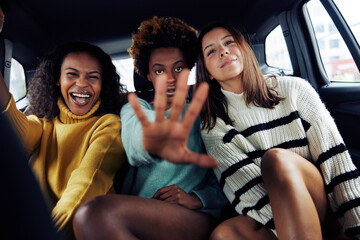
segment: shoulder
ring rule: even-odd
[[[97,124],[100,126],[108,126],[112,128],[119,128],[119,130],[121,125],[120,120],[120,116],[115,114],[110,113],[100,116],[101,117],[97,120]]]
[[[277,78],[276,76],[277,82],[279,87],[292,88],[296,88],[300,86],[305,86],[310,85],[309,82],[302,78],[293,76],[278,76]]]
[[[275,81],[276,87],[276,88],[282,96],[288,97],[292,97],[299,96],[303,94],[307,94],[310,92],[315,92],[315,90],[308,81],[304,79],[299,77],[289,76],[278,76]]]
[[[132,107],[130,103],[126,103],[121,109],[120,114],[120,116],[122,116],[129,113],[133,113],[135,114]],[[152,104],[148,102],[147,101],[140,98],[138,98],[139,103],[142,108],[145,109],[153,109]]]

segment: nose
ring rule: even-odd
[[[168,83],[172,83],[175,82],[175,75],[172,71],[168,71],[167,77],[167,81]]]
[[[89,84],[88,83],[86,76],[82,75],[80,75],[76,82],[76,85],[80,87],[85,87]]]
[[[223,47],[220,52],[221,57],[225,56],[223,55],[228,55],[230,53],[228,49]]]

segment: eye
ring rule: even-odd
[[[164,70],[163,69],[159,69],[154,71],[156,75],[157,74],[158,75],[164,73]]]
[[[233,40],[229,40],[227,41],[226,41],[224,45],[227,46],[235,42]]]
[[[94,79],[100,79],[100,77],[96,75],[92,75],[90,76],[89,77],[89,78]]]
[[[70,77],[74,77],[78,76],[78,74],[74,72],[67,72],[66,75],[68,75]]]
[[[173,70],[177,73],[178,73],[182,71],[183,69],[183,67],[177,67]]]
[[[216,51],[213,49],[212,49],[207,52],[207,56],[209,56]]]

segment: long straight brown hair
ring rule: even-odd
[[[230,25],[222,23],[214,23],[204,28],[201,32],[198,39],[198,48],[199,52],[196,64],[196,75],[197,85],[203,82],[207,82],[209,85],[209,95],[200,113],[202,128],[203,129],[211,130],[215,125],[217,116],[220,118],[227,124],[233,125],[233,122],[228,115],[228,105],[225,97],[221,90],[220,84],[214,79],[210,80],[210,75],[205,66],[204,58],[202,50],[202,40],[206,34],[216,28],[222,28],[228,31],[232,36],[239,47],[242,55],[243,63],[243,70],[241,74],[242,84],[246,105],[249,106],[252,102],[255,106],[273,109],[284,98],[279,96],[275,88],[277,84],[272,86],[268,85],[264,76],[261,71],[257,60],[251,48],[240,31]],[[275,79],[273,80],[277,83],[275,75],[270,77]]]

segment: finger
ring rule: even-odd
[[[200,84],[196,91],[194,96],[186,112],[182,121],[184,128],[188,131],[190,131],[195,120],[199,114],[202,107],[208,95],[208,92],[209,88],[207,83],[204,83]]]
[[[149,125],[150,123],[147,118],[147,117],[143,111],[140,105],[137,97],[135,93],[129,93],[128,98],[128,100],[136,115],[143,128]]]
[[[173,185],[169,185],[171,186],[168,186],[158,189],[156,193],[154,194],[153,198],[158,199],[160,195],[161,195],[171,190]]]
[[[206,154],[200,154],[189,151],[188,152],[184,158],[182,158],[182,163],[194,164],[200,167],[207,168],[213,168],[217,167],[218,163],[215,159]]]
[[[171,112],[169,118],[170,119],[177,122],[181,113],[188,93],[189,86],[187,85],[189,74],[190,73],[189,69],[185,69],[181,71],[177,80],[176,86],[176,90],[174,98],[172,102],[171,108]]]
[[[170,203],[178,203],[178,199],[175,197],[173,196],[171,196],[165,199],[159,199],[162,201]]]
[[[155,85],[155,89],[154,108],[156,115],[156,117],[155,121],[163,121],[165,118],[165,114],[167,102],[166,89],[167,91],[167,83],[166,78],[161,76],[157,80],[154,84]]]
[[[171,199],[173,195],[173,191],[169,191],[165,193],[164,193],[160,195],[159,195],[158,199],[163,201],[169,199]]]

